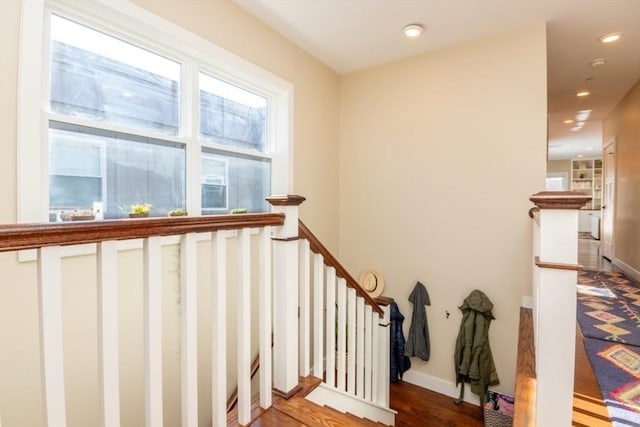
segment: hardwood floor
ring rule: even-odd
[[[401,427],[429,426],[440,427],[484,427],[483,413],[481,407],[465,403],[458,406],[453,403],[453,398],[404,382],[390,384],[390,406],[397,411],[396,426]],[[366,420],[356,419],[348,415],[314,405],[300,396],[287,401],[280,398],[275,398],[273,407],[266,411],[258,410],[256,401],[254,405],[254,419],[250,426],[331,426],[354,425],[379,425]],[[577,326],[574,386],[573,421],[572,425],[576,427],[609,427],[611,423],[596,379],[584,349],[582,332]],[[599,255],[599,241],[587,239],[579,239],[579,262],[588,270],[613,271],[617,269]],[[234,416],[230,414],[229,425],[237,425]]]
[[[404,382],[391,383],[390,390],[390,406],[397,411],[396,422],[396,427],[435,426],[450,426],[467,427],[484,426],[482,409],[478,406],[464,403],[458,406],[453,403],[454,398],[447,396]]]
[[[583,266],[585,270],[602,271],[620,271],[611,262],[601,256],[600,247],[600,241],[592,239],[584,239],[580,238],[578,241],[578,262]]]
[[[577,326],[574,383],[573,420],[573,426],[578,427],[602,427],[611,426],[611,421],[607,410],[602,398],[601,392],[594,373],[585,351],[583,341],[583,336],[578,324]]]
[[[585,351],[583,341],[583,336],[579,326],[577,325],[576,334],[574,388],[573,427],[599,427],[612,426],[606,407],[603,402],[602,395],[594,373]],[[615,271],[618,269],[608,261],[600,256],[600,241],[591,239],[578,239],[578,261],[586,270],[609,271]]]

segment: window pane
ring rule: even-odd
[[[90,209],[95,201],[104,203],[104,218],[126,218],[132,204],[152,203],[151,216],[165,216],[171,210],[185,207],[185,151],[183,146],[158,140],[119,133],[102,131],[73,125],[51,122],[49,131],[50,165],[50,217],[55,218],[59,210]],[[92,166],[77,168],[71,165],[84,164]]]
[[[267,100],[263,97],[202,73],[200,73],[200,98],[201,118],[200,128],[201,136],[206,140],[235,147],[263,152],[266,152],[266,128]]]
[[[254,158],[248,156],[232,155],[216,150],[205,149],[202,154],[202,214],[216,214],[227,213],[230,209],[246,208],[248,212],[265,212],[270,209],[264,198],[269,197],[270,189],[271,163],[270,159]]]
[[[180,64],[150,52],[52,14],[51,23],[50,105],[53,112],[61,114],[120,124],[175,135],[179,130],[179,96]]]

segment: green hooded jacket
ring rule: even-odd
[[[459,308],[462,312],[463,316],[455,348],[454,358],[456,373],[456,385],[462,382],[460,396],[456,403],[461,403],[464,395],[464,383],[470,383],[472,392],[480,396],[482,406],[485,403],[488,387],[499,383],[497,374],[490,347],[488,336],[490,323],[494,318],[492,312],[493,304],[485,294],[478,290],[473,290]]]

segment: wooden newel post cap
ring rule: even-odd
[[[580,209],[592,200],[592,196],[582,193],[574,191],[543,191],[532,195],[529,199],[540,209]]]
[[[297,206],[301,204],[307,199],[303,196],[295,195],[273,195],[275,196],[270,196],[265,199],[273,206]]]

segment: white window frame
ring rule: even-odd
[[[568,173],[566,172],[549,172],[546,174],[546,178],[562,178],[562,190],[556,190],[559,191],[566,191],[569,189],[568,186],[569,182],[568,177]],[[545,184],[545,188],[547,189]]]
[[[200,138],[199,98],[182,96],[184,89],[193,91],[194,85],[198,85],[198,75],[201,71],[264,96],[269,100],[268,130],[269,152],[263,156],[271,159],[271,190],[273,194],[289,194],[292,188],[293,85],[268,71],[163,18],[125,0],[95,0],[87,1],[57,0],[29,0],[22,3],[18,88],[17,165],[18,170],[17,213],[18,222],[23,223],[48,221],[48,150],[46,145],[49,120],[61,118],[48,110],[48,47],[44,41],[49,39],[48,14],[54,12],[142,47],[182,63],[180,136],[159,135],[151,131],[137,130],[133,133],[130,128],[107,124],[104,129],[153,137],[185,144],[187,165],[186,188],[187,211],[200,213],[201,205],[201,180],[200,171],[201,151],[203,146],[218,148],[228,152],[243,151],[205,141]],[[93,123],[89,124],[82,119],[65,117],[64,122],[100,128]],[[260,158],[260,153],[250,152]]]

